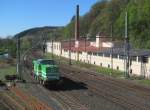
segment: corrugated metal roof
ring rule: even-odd
[[[150,50],[146,49],[130,49],[129,54],[129,56],[150,56]],[[120,55],[124,56],[125,54],[125,49],[123,48],[114,48],[112,49],[107,49],[103,51],[97,52],[94,53],[99,54],[111,54],[111,53]]]

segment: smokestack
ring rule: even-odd
[[[79,5],[77,5],[76,10],[76,15],[75,28],[75,40],[79,40]]]

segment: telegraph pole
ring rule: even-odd
[[[130,58],[129,53],[130,49],[129,44],[128,29],[128,14],[126,11],[125,20],[125,77],[128,78],[129,78],[129,61],[130,59],[129,56]]]
[[[71,37],[69,37],[69,65],[73,64],[71,62]]]
[[[53,51],[53,38],[52,41],[52,60],[54,58]]]
[[[111,68],[112,70],[110,76],[112,75],[113,69],[113,46],[111,49]],[[113,24],[111,24],[111,40],[113,43]]]
[[[80,8],[79,8],[79,5],[76,6],[76,21],[75,21],[75,43],[76,41],[79,41],[80,32],[79,32],[79,12],[80,12]],[[77,61],[79,61],[79,46],[78,46],[78,51],[77,51]],[[78,44],[78,45],[80,45]]]
[[[86,36],[85,38],[85,53],[86,51]]]
[[[19,78],[20,80],[21,78],[21,71],[20,66],[21,68],[20,61],[20,37],[18,35],[17,40],[17,74]]]
[[[79,40],[79,14],[80,8],[79,10],[79,5],[77,5],[76,8],[76,16],[75,29],[75,39],[76,41]]]

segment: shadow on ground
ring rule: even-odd
[[[61,77],[61,80],[60,81],[56,83],[52,83],[50,82],[44,86],[49,90],[54,91],[67,91],[76,90],[80,90],[89,89],[85,86],[87,85],[82,82],[77,82],[65,77]]]

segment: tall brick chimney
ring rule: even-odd
[[[79,5],[77,5],[76,10],[76,15],[75,28],[75,39],[76,41],[79,40]]]

